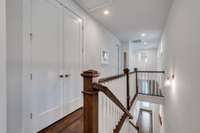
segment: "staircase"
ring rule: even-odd
[[[67,116],[61,120],[46,128],[38,133],[139,133],[139,128],[134,121],[136,121],[131,112],[133,112],[136,101],[139,99],[141,100],[141,96],[159,98],[164,98],[161,88],[162,88],[163,77],[164,71],[139,71],[136,69],[130,73],[129,69],[124,69],[124,73],[119,75],[103,78],[99,78],[100,74],[94,70],[90,70],[86,71],[81,74],[83,78],[83,97],[84,105],[82,110],[82,108]]]

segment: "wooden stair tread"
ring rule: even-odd
[[[46,128],[38,132],[39,133],[83,133],[83,109],[81,108],[68,115],[62,119],[58,121]]]

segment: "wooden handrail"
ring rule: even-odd
[[[130,102],[130,103],[129,107],[130,105],[129,111],[133,105],[133,104],[135,101],[138,95],[137,93],[136,93],[133,98]]]
[[[125,76],[125,72],[124,74],[121,74],[107,77],[99,79],[98,83],[99,81],[99,83],[103,83],[111,81]],[[133,71],[131,72],[129,72],[129,74],[133,74],[137,72]],[[124,68],[124,70],[125,70],[125,69]]]
[[[119,133],[127,117],[128,116],[124,113],[121,119],[116,127],[113,131],[113,133]]]
[[[134,124],[130,121],[128,122],[138,131],[139,131],[139,127]]]
[[[131,72],[128,73],[130,74],[135,74],[137,72],[133,71]]]
[[[136,71],[139,73],[163,73],[164,75],[165,71]]]
[[[103,83],[111,81],[116,79],[121,78],[125,76],[125,74],[120,74],[118,75],[112,76],[104,78],[99,79],[98,83],[99,81],[99,83]]]
[[[148,96],[154,96],[161,97],[165,97],[162,95],[151,94],[139,93],[137,94]]]
[[[93,87],[96,91],[100,91],[104,93],[108,98],[120,108],[131,120],[133,117],[129,112],[123,105],[119,100],[107,87],[97,83],[93,83]]]

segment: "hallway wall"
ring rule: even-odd
[[[84,69],[94,69],[98,70],[103,77],[117,74],[117,46],[119,46],[120,50],[120,58],[119,63],[122,64],[122,53],[123,47],[120,40],[111,32],[103,25],[95,20],[92,16],[80,8],[77,4],[72,1],[74,0],[61,0],[59,1],[64,1],[68,4],[66,5],[72,6],[75,11],[83,17],[85,21],[84,34]],[[109,64],[103,65],[105,64],[101,64],[101,50],[107,50],[109,53]],[[123,69],[121,64],[120,67],[122,73]]]
[[[136,67],[140,70],[157,70],[157,59],[156,61],[157,55],[157,49],[145,49],[137,50],[139,49],[134,49],[130,47],[131,51],[130,52],[130,68],[133,69]]]
[[[120,48],[121,46],[121,44],[119,40],[110,32],[100,24],[98,23],[93,19],[90,16],[86,15],[85,37],[85,69],[94,69],[98,70],[103,77],[117,74],[117,44]],[[103,65],[105,64],[101,64],[101,57],[100,55],[101,49],[106,50],[108,50],[109,54],[109,64]],[[121,57],[122,56],[120,53],[120,64],[122,64]],[[120,66],[121,68],[122,71],[122,66]]]
[[[7,124],[6,117],[6,85],[6,26],[6,0],[1,0],[0,3],[0,108],[1,106],[0,113],[0,133],[6,133],[6,122]]]
[[[198,0],[175,0],[172,7],[163,35],[162,40],[163,49],[158,49],[163,52],[163,56],[160,55],[161,61],[159,67],[165,68],[165,69],[169,75],[175,74],[175,78],[170,87],[165,88],[166,92],[164,111],[165,111],[165,133],[196,133],[200,131],[199,121],[200,107],[199,101],[200,93],[199,85],[200,65],[199,59],[200,57],[200,36],[199,38],[200,32],[200,7],[199,9],[200,1]]]

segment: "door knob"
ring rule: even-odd
[[[68,78],[70,75],[69,74],[65,74],[65,78]]]
[[[64,78],[64,76],[62,75],[58,76],[61,78]]]

